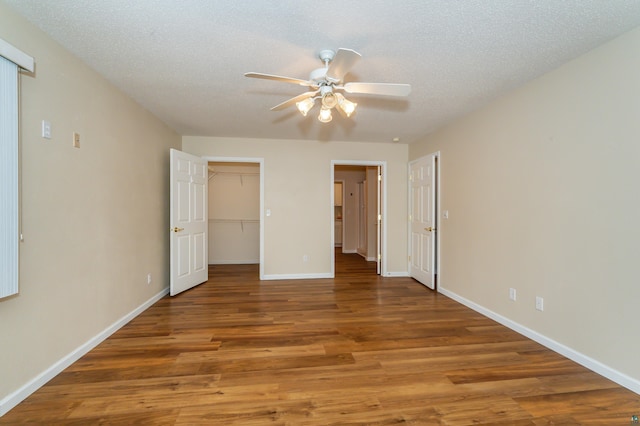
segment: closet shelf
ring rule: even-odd
[[[243,187],[243,183],[244,185],[243,177],[250,176],[256,176],[260,174],[259,172],[228,172],[220,171],[222,172],[213,171],[209,170],[209,173],[208,180],[210,180],[214,177],[218,175],[232,175],[239,176],[240,178],[240,182]]]
[[[240,224],[241,228],[241,229],[244,233],[244,226],[246,222],[246,224],[253,223],[260,223],[260,219],[217,219],[213,218],[215,219],[209,219],[209,222],[218,223],[236,223]]]

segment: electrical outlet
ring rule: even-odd
[[[305,254],[304,256],[303,254],[303,262],[308,262],[309,260],[309,256]]]
[[[545,310],[544,309],[544,300],[542,297],[536,296],[535,302],[535,306],[536,310],[541,311]]]
[[[80,135],[76,132],[74,132],[73,135],[73,147],[78,148],[80,148]]]
[[[147,284],[151,284],[152,280],[152,277],[150,272],[147,276]]]
[[[516,293],[516,289],[514,288],[510,288],[509,291],[509,299],[512,301],[516,301],[517,294]]]

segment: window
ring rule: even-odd
[[[33,72],[33,60],[22,52],[0,39],[0,299],[18,293],[19,251],[19,205],[18,178],[19,174],[18,141],[18,76],[19,66]]]

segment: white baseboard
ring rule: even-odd
[[[390,271],[386,272],[384,276],[387,277],[408,277],[410,276],[408,272],[407,271],[401,272],[388,272]]]
[[[252,259],[248,260],[218,260],[207,262],[212,265],[233,264],[258,264],[260,263],[259,259]]]
[[[343,248],[342,253],[347,254],[354,254],[358,252],[354,249],[344,249]]]
[[[439,286],[438,291],[444,295],[470,308],[531,339],[556,352],[601,375],[634,392],[640,395],[640,381],[635,379],[581,353],[522,325],[477,304],[453,292]]]
[[[265,275],[261,278],[264,280],[283,280],[304,279],[313,279],[334,278],[330,273],[313,273],[311,274],[275,274]]]
[[[147,309],[163,297],[169,293],[169,288],[166,288],[123,317],[58,361],[16,391],[3,398],[0,402],[0,417],[5,414],[53,378],[102,342],[141,313]]]

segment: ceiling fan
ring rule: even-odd
[[[321,50],[318,56],[323,63],[324,67],[313,70],[308,80],[254,72],[244,73],[246,77],[272,80],[296,84],[310,88],[311,90],[287,100],[271,108],[272,112],[281,110],[295,104],[304,117],[313,107],[317,99],[321,100],[321,107],[318,119],[325,124],[332,120],[331,110],[335,107],[349,118],[354,111],[357,104],[346,99],[341,91],[352,94],[367,94],[389,96],[408,96],[411,90],[411,86],[407,84],[352,82],[343,83],[344,77],[358,61],[362,57],[359,53],[350,49],[341,48],[336,52],[329,50]]]

